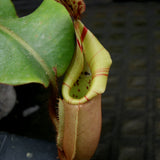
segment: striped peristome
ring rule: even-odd
[[[111,58],[108,52],[100,43],[97,39],[83,24],[80,20],[75,20],[74,23],[76,35],[78,38],[78,42],[79,52],[81,52],[80,57],[75,59],[74,62],[74,66],[72,63],[66,74],[63,85],[62,86],[62,93],[63,97],[68,103],[73,104],[81,104],[86,102],[90,100],[94,97],[98,95],[103,93],[105,90],[107,82],[109,70],[112,62]],[[88,65],[91,71],[92,77],[92,79],[90,87],[88,91],[84,96],[78,99],[71,96],[70,93],[71,89],[76,81],[82,70],[82,65],[78,65],[81,60],[82,56],[84,58]]]

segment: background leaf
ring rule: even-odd
[[[12,4],[7,0],[7,5],[11,8],[10,14],[4,11],[5,10],[0,10],[0,15],[3,15],[4,18],[0,17],[0,76],[0,82],[8,84],[16,85],[34,82],[40,83],[46,86],[54,79],[54,73],[53,68],[57,67],[57,76],[63,75],[67,68],[72,58],[73,53],[75,44],[74,35],[74,30],[72,21],[66,9],[60,4],[52,0],[44,0],[40,7],[30,15],[20,18],[16,17]],[[6,0],[0,0],[0,5],[6,6]],[[13,17],[11,18],[5,18],[7,17]]]
[[[16,14],[16,12],[13,5],[10,1],[11,0],[0,0],[0,19],[3,18],[12,18],[10,17],[14,18],[12,17],[17,17]]]

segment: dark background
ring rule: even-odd
[[[160,4],[158,1],[144,0],[131,1],[123,0],[124,1],[117,0],[113,1],[109,0],[86,0],[87,8],[85,13],[82,17],[82,20],[85,24],[98,38],[105,47],[110,52],[113,62],[110,72],[107,89],[102,98],[102,106],[103,118],[102,133],[99,146],[93,159],[98,160],[160,160]],[[55,142],[55,132],[48,115],[47,101],[48,91],[38,84],[32,84],[28,85],[16,87],[17,95],[17,103],[10,115],[0,121],[0,130],[19,135]],[[20,16],[23,16],[32,12],[42,2],[39,0],[14,0],[17,11]],[[23,111],[31,106],[37,105],[38,104],[41,108],[36,112],[26,117],[22,116]]]

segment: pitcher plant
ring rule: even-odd
[[[57,141],[58,155],[61,160],[90,160],[96,149],[100,139],[102,119],[101,106],[101,94],[105,91],[110,67],[112,62],[111,58],[108,52],[86,26],[81,21],[81,16],[84,12],[86,8],[85,4],[83,0],[44,0],[38,8],[32,13],[23,17],[18,17],[14,6],[10,0],[0,0],[0,83],[14,86],[18,85],[22,85],[30,83],[39,83],[46,87],[51,86],[52,92],[49,105],[49,111],[51,119],[57,131]],[[61,95],[61,99],[58,93],[57,81],[59,77],[65,75],[62,86]]]
[[[91,31],[84,26],[80,19],[81,15],[85,10],[86,6],[83,0],[56,0],[60,3],[65,6],[73,20],[76,38],[76,49],[71,63],[66,73],[62,86],[62,91],[63,99],[59,99],[58,111],[58,120],[55,119],[56,114],[51,114],[51,118],[57,129],[57,139],[58,155],[61,160],[89,160],[93,155],[97,147],[100,138],[101,130],[102,119],[101,108],[101,94],[105,91],[110,67],[112,63],[111,57],[108,52],[91,32]]]

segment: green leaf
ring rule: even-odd
[[[0,82],[3,83],[14,85],[24,84],[33,82],[42,84],[47,87],[54,79],[55,74],[54,69],[56,68],[58,77],[63,75],[71,61],[74,51],[75,42],[74,35],[74,29],[73,24],[68,12],[62,5],[58,3],[53,0],[44,0],[40,7],[30,15],[20,18],[16,17],[13,6],[9,0],[0,0],[0,5],[9,6],[11,11],[5,13],[5,10],[0,10],[0,15],[4,15],[0,17],[0,78]]]
[[[13,5],[10,1],[11,0],[0,0],[0,19],[3,18],[12,18],[17,17],[16,14],[16,13],[15,9]]]

